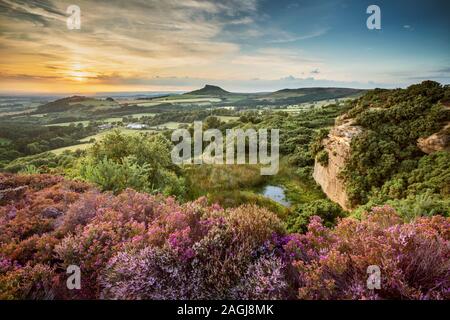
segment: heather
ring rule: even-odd
[[[100,191],[86,183],[50,175],[0,175],[0,299],[284,299],[449,299],[450,280],[450,219],[442,216],[418,217],[405,223],[391,206],[376,207],[362,214],[360,220],[336,217],[335,227],[318,217],[313,209],[305,210],[304,218],[308,222],[303,233],[287,233],[285,224],[271,211],[251,204],[225,209],[202,198],[182,204],[172,197],[142,193],[129,189],[116,194]],[[66,267],[72,264],[80,266],[82,273],[82,290],[67,290],[66,285]],[[368,290],[366,269],[370,265],[378,265],[382,271],[381,290]],[[327,210],[329,205],[322,203],[323,210]]]

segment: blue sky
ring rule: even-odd
[[[262,0],[227,0],[219,1],[197,0],[136,0],[58,1],[50,0],[28,1],[0,0],[0,54],[3,58],[0,64],[0,83],[3,92],[51,92],[189,90],[207,84],[216,84],[233,91],[264,91],[288,88],[319,86],[335,86],[364,88],[383,87],[402,87],[428,79],[450,84],[450,1],[391,1],[330,0],[324,1],[300,0],[284,1]],[[81,9],[81,30],[67,30],[65,10],[69,4],[77,4]],[[366,27],[367,7],[374,4],[381,8],[381,30],[370,30]]]

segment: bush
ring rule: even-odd
[[[362,216],[360,221],[348,218],[341,219],[334,228],[328,228],[318,216],[309,216],[315,212],[325,217],[334,210],[330,204],[320,202],[302,211],[310,221],[305,234],[286,234],[283,223],[271,211],[246,204],[234,209],[224,209],[217,205],[208,205],[205,198],[183,204],[177,203],[173,198],[140,193],[129,189],[117,195],[99,192],[87,184],[46,175],[0,175],[1,190],[22,190],[10,194],[0,206],[0,299],[94,299],[103,298],[126,299],[291,299],[296,297],[310,299],[449,299],[450,277],[450,219],[439,216],[415,218],[406,224],[391,206],[379,207]],[[68,290],[65,285],[67,280],[66,267],[72,264],[78,265],[82,271],[81,290]],[[368,265],[377,265],[381,268],[382,289],[374,291],[366,288]],[[332,214],[328,226],[337,214]]]
[[[428,218],[420,218],[409,224],[402,224],[400,219],[391,207],[386,206],[376,208],[361,222],[346,218],[333,230],[325,228],[319,218],[314,218],[309,225],[307,233],[288,243],[285,248],[297,255],[292,264],[297,268],[299,285],[298,297],[304,299],[449,299],[450,275],[450,220],[439,216]],[[366,271],[369,265],[378,265],[381,270],[381,290],[369,290],[366,285],[367,277]]]
[[[450,87],[431,81],[425,81],[420,84],[411,86],[406,89],[386,90],[373,90],[353,102],[353,107],[348,113],[348,117],[355,118],[356,124],[365,128],[364,132],[352,140],[350,157],[343,172],[350,200],[353,205],[364,204],[369,201],[373,193],[380,192],[389,199],[399,199],[428,189],[438,194],[448,195],[450,182],[449,169],[449,152],[444,151],[429,155],[425,155],[417,146],[417,139],[428,136],[440,130],[445,122],[450,121],[450,111],[442,106],[441,102],[448,94]]]
[[[147,165],[140,165],[136,163],[136,159],[132,157],[125,157],[119,164],[107,158],[105,158],[97,162],[87,161],[82,164],[80,170],[80,176],[87,181],[94,183],[100,187],[104,191],[112,191],[116,194],[128,188],[132,188],[138,191],[151,191],[151,186],[148,177],[150,174],[150,167]]]
[[[334,226],[338,218],[342,218],[345,217],[345,213],[339,205],[327,199],[320,199],[298,206],[291,215],[287,219],[288,230],[291,232],[302,232],[306,231],[310,218],[314,216],[318,216],[322,218],[326,226],[330,227]]]
[[[180,169],[172,164],[170,153],[172,145],[163,135],[125,135],[117,130],[108,134],[91,148],[88,156],[81,161],[78,166],[78,175],[82,178],[99,186],[103,191],[112,191],[116,194],[128,188],[132,188],[138,191],[153,193],[162,193],[166,195],[177,195],[182,197],[185,193],[184,180],[179,174]]]
[[[319,163],[323,166],[328,166],[328,162],[329,158],[328,152],[326,150],[322,150],[319,152],[318,153],[316,158]]]

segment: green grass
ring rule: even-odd
[[[284,186],[287,199],[291,202],[292,206],[298,205],[317,200],[326,198],[325,194],[321,190],[319,186],[312,179],[302,179],[296,174],[297,167],[290,165],[286,158],[281,158],[280,161],[279,172],[275,175],[270,177],[269,182],[274,185]]]
[[[72,124],[77,125],[81,123],[83,126],[87,126],[89,124],[90,120],[82,120],[84,121],[79,121],[67,122],[51,124],[45,125],[48,126],[68,126]],[[109,123],[120,122],[123,120],[123,117],[109,117],[111,118],[99,119],[93,119],[93,120],[101,122]],[[144,117],[142,116],[152,117],[156,115],[155,113],[139,113],[135,114],[131,114],[126,116],[137,120],[139,118]]]
[[[65,122],[63,123],[49,124],[45,126],[70,126],[71,124],[75,125],[82,124],[83,126],[87,126],[88,125],[90,121],[88,120],[86,120],[84,121]]]
[[[260,189],[268,182],[268,177],[260,175],[260,167],[257,165],[222,165],[188,165],[184,167],[189,191],[188,198],[193,200],[205,195],[210,203],[217,203],[226,208],[233,207],[248,203],[255,204],[262,207],[265,207],[283,217],[287,215],[289,210],[276,202],[260,194]]]
[[[156,101],[172,102],[179,103],[202,102],[218,102],[222,101],[222,99],[217,97],[209,96],[187,95],[175,95],[173,96],[157,99]]]
[[[87,100],[76,102],[72,102],[68,104],[73,105],[75,105],[80,104],[84,106],[87,106],[92,107],[92,110],[104,110],[108,109],[117,108],[120,106],[117,102],[113,101],[102,100],[94,99],[87,99]]]
[[[171,103],[175,104],[182,103],[215,103],[223,101],[221,98],[210,96],[185,95],[184,95],[171,95],[173,96],[157,98],[148,101],[142,100],[129,100],[125,103],[131,104],[135,104],[142,107],[149,107],[159,105],[165,103]]]
[[[0,137],[0,145],[5,145],[10,143],[11,141],[9,139],[3,138]]]
[[[287,217],[291,211],[295,206],[317,200],[327,198],[324,194],[312,179],[301,179],[296,172],[297,168],[289,165],[287,159],[281,157],[279,170],[277,174],[273,176],[261,176],[259,165],[189,165],[185,166],[186,179],[188,186],[189,193],[188,198],[195,199],[201,196],[206,196],[211,203],[218,203],[224,207],[235,207],[245,203],[252,203],[269,209],[277,213],[283,218]],[[260,194],[265,185],[272,185],[284,187],[287,200],[291,203],[291,208],[286,208],[274,201]]]
[[[153,117],[157,114],[153,113],[139,113],[137,114],[126,115],[128,116],[132,116],[134,118],[140,118],[144,116],[151,117]]]
[[[65,151],[69,151],[74,152],[78,150],[85,150],[92,146],[94,144],[90,143],[83,143],[85,144],[81,144],[72,146],[64,147],[56,149],[51,150],[50,152],[55,153],[53,154],[59,155],[65,152]]]
[[[151,127],[151,129],[160,129],[165,128],[171,130],[178,129],[180,125],[185,124],[187,123],[175,122],[168,122],[155,126]]]
[[[142,107],[150,107],[159,105],[163,103],[164,102],[140,102],[136,103],[137,106]]]
[[[217,116],[221,121],[225,122],[229,122],[239,120],[239,117],[235,116]]]
[[[111,118],[101,119],[97,120],[103,122],[108,123],[120,122],[124,119],[121,117],[109,117]]]
[[[103,131],[100,132],[95,135],[89,136],[85,138],[80,140],[82,142],[88,142],[92,139],[97,140],[102,138],[113,130],[119,130],[121,133],[126,134],[133,134],[131,135],[142,133],[153,133],[156,131],[152,130],[135,130],[123,128],[116,128],[112,129]]]

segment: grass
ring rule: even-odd
[[[130,134],[132,135],[142,133],[152,133],[156,131],[152,130],[135,130],[124,128],[116,128],[112,129],[103,131],[100,132],[95,135],[89,136],[85,138],[80,140],[82,142],[88,142],[93,139],[96,140],[103,138],[105,135],[109,133],[113,130],[119,130],[121,133],[126,134]]]
[[[157,99],[157,101],[162,101],[167,102],[165,101],[171,102],[178,103],[209,102],[218,102],[222,101],[222,99],[215,97],[208,97],[192,95],[175,95],[173,96]]]
[[[264,184],[267,180],[267,176],[261,176],[259,166],[255,165],[206,165],[204,164],[200,166],[196,165],[189,165],[185,167],[188,180],[195,187],[191,188],[192,192],[192,197],[195,198],[212,191],[237,190],[255,188]]]
[[[82,121],[79,121],[67,122],[51,124],[45,125],[48,126],[68,126],[72,124],[77,125],[81,123],[83,126],[87,126],[89,124],[90,120],[86,120]],[[111,118],[99,119],[93,119],[93,120],[101,122],[109,123],[120,122],[123,120],[123,117],[109,117]],[[131,114],[126,116],[137,120],[139,118],[144,117],[142,116],[152,117],[156,115],[155,113],[140,113],[136,114]]]
[[[159,105],[165,103],[175,103],[173,104],[182,103],[214,103],[221,102],[222,99],[215,97],[210,97],[190,95],[172,95],[168,97],[155,98],[149,101],[137,100],[126,100],[121,103],[135,104],[142,107],[149,107]]]
[[[239,117],[235,116],[217,116],[221,121],[225,122],[229,122],[239,120]]]
[[[157,114],[153,113],[139,113],[137,114],[126,115],[128,116],[132,116],[134,118],[139,118],[145,116],[149,117],[153,117]]]
[[[260,175],[260,167],[257,165],[188,165],[184,168],[189,191],[188,198],[193,200],[205,195],[210,203],[217,203],[226,208],[232,207],[236,207],[242,204],[249,203],[268,208],[282,217],[288,215],[289,209],[266,197],[262,196],[259,192],[264,184],[268,182],[268,177]]]
[[[86,99],[88,100],[74,102],[68,103],[71,105],[75,105],[80,104],[86,106],[93,107],[92,111],[93,110],[104,110],[108,109],[117,108],[120,106],[117,102],[113,101],[102,100],[94,99]]]
[[[326,198],[325,194],[321,190],[311,177],[310,179],[302,179],[296,174],[297,167],[293,166],[289,164],[287,158],[281,158],[280,161],[279,172],[275,175],[270,177],[270,183],[274,185],[284,186],[286,192],[286,196],[293,206],[298,205],[317,200]]]
[[[10,140],[5,138],[1,138],[0,136],[0,146],[2,145],[6,145],[10,143],[12,141]]]
[[[164,128],[172,130],[174,129],[178,129],[180,125],[185,124],[187,123],[175,122],[168,122],[156,126],[150,127],[153,129],[159,129]]]
[[[65,152],[65,151],[69,151],[74,152],[78,150],[85,150],[92,146],[92,143],[85,143],[83,144],[75,145],[56,149],[49,151],[57,155],[59,155]]]
[[[140,103],[135,104],[140,107],[149,107],[159,105],[163,103],[161,102],[143,102],[145,103],[140,102]]]
[[[90,121],[89,120],[86,120],[82,121],[66,122],[63,123],[49,124],[45,126],[70,126],[71,124],[75,125],[82,124],[83,126],[87,126],[88,125]]]
[[[185,166],[186,179],[190,192],[188,196],[189,199],[195,199],[201,196],[206,196],[211,203],[218,203],[224,207],[235,207],[245,203],[252,203],[269,209],[275,212],[282,218],[286,218],[294,207],[316,200],[325,198],[324,194],[312,179],[301,179],[296,172],[297,168],[289,165],[287,158],[281,158],[279,170],[277,174],[273,176],[261,176],[259,165],[189,165]],[[291,208],[286,208],[274,201],[260,194],[264,186],[271,185],[280,186],[285,189],[287,200],[292,204]]]

